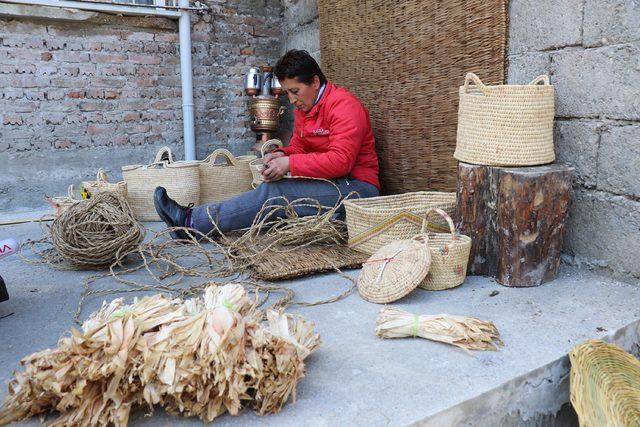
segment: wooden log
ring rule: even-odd
[[[558,272],[566,219],[571,197],[573,168],[559,164],[531,167],[511,168],[493,167],[460,163],[458,169],[457,208],[457,219],[460,232],[473,238],[468,269],[469,274],[495,277],[501,285],[516,287],[538,286],[555,278]]]

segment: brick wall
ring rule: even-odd
[[[115,179],[120,179],[120,165],[149,162],[158,147],[169,144],[182,159],[182,130],[181,93],[177,21],[160,18],[121,17],[88,12],[74,13],[51,9],[56,19],[47,19],[43,8],[21,8],[40,17],[0,18],[0,215],[43,206],[43,194],[65,194],[67,184],[94,176],[98,167],[105,167]],[[282,10],[278,0],[231,1],[209,0],[210,11],[192,15],[192,37],[197,156],[201,159],[215,148],[223,146],[242,154],[252,145],[253,134],[248,127],[247,97],[242,93],[242,77],[248,66],[274,62],[280,54]]]

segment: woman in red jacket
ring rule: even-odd
[[[379,196],[378,161],[368,111],[356,97],[344,88],[336,86],[327,80],[316,61],[306,51],[290,50],[278,62],[274,71],[292,104],[296,106],[293,134],[289,146],[274,151],[266,155],[263,160],[265,167],[262,173],[265,182],[255,189],[221,202],[191,208],[181,206],[167,196],[166,190],[161,187],[156,188],[154,196],[155,207],[159,215],[168,226],[182,226],[192,228],[206,234],[214,229],[211,218],[222,232],[249,227],[266,201],[283,195],[289,201],[301,198],[314,198],[324,206],[334,206],[339,198],[355,192],[361,197]],[[307,207],[296,207],[297,214],[302,216],[317,214],[317,208]],[[330,181],[297,178],[285,179],[287,172],[296,177],[323,178]],[[173,233],[173,238],[187,238],[186,233]],[[282,198],[269,203],[276,205],[285,203]],[[344,216],[344,208],[337,212],[340,218]]]

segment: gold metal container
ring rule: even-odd
[[[280,105],[280,101],[276,98],[272,96],[260,96],[250,100],[250,112],[253,117],[251,124],[251,130],[258,132],[263,131],[270,132],[274,132],[278,130],[279,124],[279,119],[285,111],[285,107]]]

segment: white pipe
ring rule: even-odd
[[[195,127],[194,108],[192,74],[191,39],[191,32],[190,15],[188,11],[183,10],[179,19],[179,40],[182,92],[183,128],[183,136],[185,155],[185,160],[196,160],[195,139]],[[189,0],[180,0],[179,5],[184,8],[189,6]]]
[[[185,160],[195,160],[195,128],[192,73],[191,42],[191,31],[190,16],[188,10],[175,11],[157,8],[143,8],[132,6],[115,5],[106,3],[98,3],[58,0],[0,0],[0,4],[5,3],[67,8],[100,12],[142,16],[160,16],[173,19],[179,19],[179,41],[182,93],[183,127],[183,137],[185,152]],[[179,0],[179,8],[189,8],[189,0]]]

